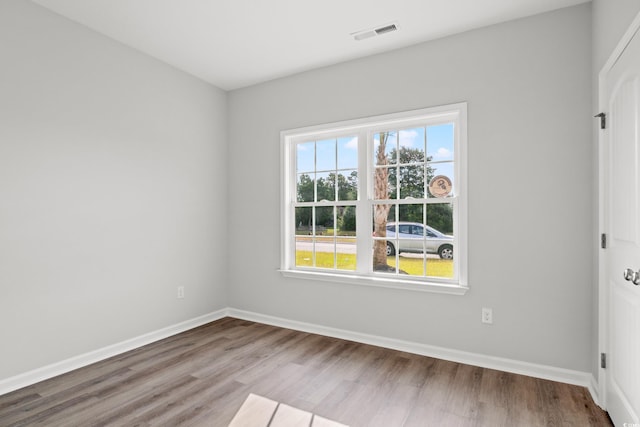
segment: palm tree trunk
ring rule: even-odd
[[[389,174],[389,169],[385,167],[376,167],[374,174],[374,194],[376,200],[387,200],[389,196],[388,180]],[[391,206],[387,204],[376,204],[374,207],[374,235],[378,237],[386,237],[386,229],[388,214]],[[374,270],[378,270],[387,269],[386,240],[374,240],[373,265]],[[384,132],[380,134],[380,141],[376,155],[376,166],[385,166],[389,163],[386,154],[386,145],[388,133]]]

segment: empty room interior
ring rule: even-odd
[[[268,425],[429,426],[640,425],[640,343],[634,334],[640,330],[640,259],[631,258],[624,279],[611,251],[630,246],[616,220],[638,226],[638,209],[618,216],[617,207],[632,206],[639,184],[609,185],[627,177],[611,159],[637,158],[637,152],[602,149],[628,125],[609,110],[609,81],[635,68],[631,48],[640,10],[639,0],[462,0],[317,2],[228,0],[0,0],[0,425]]]

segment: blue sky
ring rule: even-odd
[[[344,137],[343,138],[306,142],[297,145],[297,172],[311,172],[315,170],[334,170],[357,169],[357,137]],[[453,123],[426,127],[426,134],[427,140],[426,149],[427,157],[431,157],[433,162],[453,160]],[[400,130],[397,141],[401,147],[425,149],[425,127]],[[433,165],[443,174],[450,174],[453,180],[453,170],[452,165]],[[387,152],[392,151],[395,147],[395,141],[388,141]],[[317,156],[317,164],[314,169],[314,143]],[[374,144],[378,145],[378,140],[374,138]],[[337,148],[337,165],[336,162],[336,146]]]

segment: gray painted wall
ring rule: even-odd
[[[584,5],[494,26],[233,91],[229,95],[229,220],[229,295],[231,307],[336,328],[587,372],[592,367],[592,279],[591,271],[593,232],[592,154],[591,145],[591,5]],[[278,272],[280,248],[280,167],[279,132],[286,129],[451,103],[468,101],[469,179],[469,293],[463,297],[283,278]],[[480,323],[481,306],[494,308],[494,325]],[[252,243],[260,245],[260,251],[247,251]]]
[[[600,71],[623,35],[640,10],[640,0],[593,0],[593,52],[594,74],[597,75]]]
[[[0,380],[202,315],[226,306],[226,252],[220,242],[226,241],[226,93],[35,5],[23,0],[0,1],[0,250]],[[186,298],[178,301],[175,288],[186,286]]]

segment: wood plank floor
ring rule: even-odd
[[[354,427],[437,426],[611,426],[607,414],[596,406],[585,388],[425,357],[337,339],[230,318],[226,318],[40,383],[0,396],[0,426],[226,426],[251,392]]]

